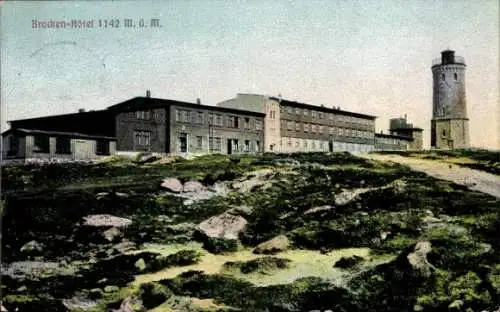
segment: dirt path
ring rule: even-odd
[[[410,166],[409,167],[413,170],[423,172],[438,179],[447,180],[459,184],[467,186],[469,189],[481,192],[500,198],[500,177],[494,175],[489,173],[468,168],[460,167],[454,164],[450,169],[450,164],[437,160],[429,160],[406,157],[398,155],[361,154],[356,154],[356,156],[382,161],[388,161]]]

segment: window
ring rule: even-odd
[[[305,133],[309,132],[309,124],[305,123],[304,122],[303,128],[304,126],[304,132],[307,132]]]
[[[334,134],[334,127],[331,127],[330,125],[329,130],[329,134],[332,135]]]
[[[207,122],[209,125],[213,125],[214,123],[214,114],[212,113],[208,113],[208,118]]]
[[[314,140],[312,143],[312,147],[314,150],[316,146],[314,145],[316,145]]]
[[[442,131],[442,136],[445,137],[446,135],[446,131],[444,128]]]
[[[222,149],[222,141],[220,137],[209,137],[209,143],[210,151],[221,151]]]
[[[303,111],[303,115],[306,116],[308,116],[308,110],[304,109]]]
[[[308,147],[308,143],[306,139],[304,142],[304,147],[307,148]]]
[[[311,126],[311,133],[316,133],[316,126],[317,125],[313,124]]]
[[[333,114],[328,114],[329,120],[333,120]]]
[[[321,120],[324,116],[325,115],[321,112],[319,112],[319,118],[321,118]]]
[[[203,124],[204,122],[204,116],[203,112],[197,112],[196,123],[199,124]]]
[[[296,132],[300,131],[300,124],[301,123],[297,122],[295,124],[295,131],[298,131]]]
[[[96,155],[108,155],[110,154],[109,149],[109,142],[105,140],[97,140],[96,143]]]
[[[445,74],[442,74],[442,81],[445,81]]]
[[[150,144],[151,132],[149,131],[134,131],[134,145],[138,148],[144,149],[142,148],[148,148],[149,150]]]
[[[215,115],[214,125],[217,126],[222,126],[222,115],[218,114]]]
[[[271,110],[270,113],[270,119],[275,119],[276,117],[276,112],[273,110]]]
[[[246,152],[250,152],[251,150],[250,142],[249,140],[245,140],[244,143],[244,151]]]
[[[343,136],[344,135],[343,130],[343,128],[339,128],[339,135]]]
[[[71,139],[68,137],[60,137],[56,138],[56,154],[71,154]]]
[[[191,120],[191,112],[186,110],[176,110],[176,121],[179,122],[190,122]]]
[[[35,135],[34,138],[34,147],[33,152],[38,153],[50,153],[50,140],[49,136],[43,135]]]
[[[261,151],[260,145],[260,141],[256,141],[256,151],[259,152]]]
[[[17,154],[17,153],[19,149],[19,139],[17,136],[13,135],[9,137],[9,153],[12,154]]]
[[[239,117],[235,116],[229,116],[228,119],[229,123],[228,121],[228,126],[231,128],[239,128]]]
[[[246,117],[244,119],[244,129],[249,129],[250,127],[250,118]]]
[[[454,79],[455,81],[459,78],[458,77],[457,73],[454,73]]]
[[[323,128],[325,128],[321,125],[317,128],[319,128],[319,133],[322,134],[323,132]]]
[[[287,141],[288,145],[288,147],[292,147],[292,143],[291,139],[288,139],[288,143]]]
[[[256,130],[262,130],[262,121],[260,120],[256,120],[255,122]]]
[[[201,136],[196,136],[196,149],[201,149],[199,150],[203,149],[203,137]]]
[[[293,109],[290,107],[287,108],[287,113],[290,114],[292,114],[293,113]]]
[[[294,123],[291,121],[287,121],[287,130],[293,130],[294,127]]]
[[[299,147],[299,143],[297,140],[295,143],[295,147]]]
[[[301,113],[301,112],[299,108],[296,108],[295,111],[296,115],[300,115]]]
[[[149,120],[151,117],[151,111],[136,111],[136,118],[142,120]]]
[[[317,112],[316,111],[312,111],[311,114],[312,117],[315,118],[317,117]]]

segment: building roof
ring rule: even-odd
[[[14,132],[20,132],[26,134],[43,134],[57,136],[68,136],[73,138],[90,139],[103,139],[116,140],[116,137],[100,136],[83,134],[81,133],[69,132],[55,131],[51,131],[31,129],[15,128],[11,128],[2,133],[2,136],[4,136]]]
[[[205,105],[193,103],[165,99],[146,97],[136,97],[126,101],[107,107],[108,110],[127,111],[141,109],[158,108],[162,108],[167,107],[173,105],[200,109],[224,112],[248,115],[261,117],[265,117],[265,114],[260,112],[256,112],[216,106]]]
[[[318,106],[310,104],[303,103],[292,101],[281,99],[277,97],[270,97],[269,99],[275,100],[286,106],[298,107],[298,108],[314,110],[337,114],[368,119],[372,119],[373,120],[377,118],[376,116],[346,111],[338,109],[331,108],[323,106]]]
[[[11,120],[7,121],[8,123],[19,122],[23,122],[39,120],[57,118],[62,118],[78,116],[87,115],[97,114],[108,113],[106,110],[89,110],[91,111],[87,111],[72,113],[66,114],[52,115],[22,119]]]
[[[396,128],[391,128],[390,131],[420,131],[420,132],[424,130],[422,128],[414,127],[398,127]]]
[[[375,133],[375,137],[388,138],[398,139],[411,141],[415,140],[411,137],[398,135],[390,134],[379,133]]]

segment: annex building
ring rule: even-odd
[[[115,154],[133,155],[142,152],[160,155],[186,155],[215,153],[228,154],[252,154],[265,152],[278,153],[309,152],[367,152],[377,150],[397,150],[422,149],[420,129],[401,121],[396,122],[392,120],[389,134],[375,133],[375,116],[341,110],[337,107],[316,106],[263,95],[242,94],[214,106],[202,105],[199,99],[194,103],[154,98],[148,90],[145,97],[136,97],[100,110],[90,111],[79,110],[78,113],[10,121],[10,129],[2,133],[3,159],[16,159],[87,160]]]

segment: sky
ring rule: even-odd
[[[198,0],[140,1],[5,1],[0,3],[0,90],[2,131],[9,128],[5,121],[57,114],[75,113],[79,108],[98,110],[137,96],[144,96],[149,88],[153,97],[193,102],[200,97],[202,104],[211,105],[235,97],[237,93],[264,94],[315,105],[338,106],[345,110],[375,115],[377,131],[387,131],[389,119],[406,115],[411,123],[424,129],[424,147],[429,147],[432,112],[432,82],[431,63],[444,49],[452,49],[466,60],[466,91],[472,147],[500,148],[499,57],[499,0],[417,0],[413,1],[387,0],[305,0],[301,1],[267,0],[235,1]],[[33,28],[33,21],[65,21],[78,20],[93,21],[93,28]],[[158,18],[161,27],[138,28],[141,18],[149,27],[151,18]],[[124,28],[124,19],[132,19],[137,28]],[[119,27],[110,27],[110,20],[119,20]],[[108,27],[99,27],[99,20],[108,22]]]

